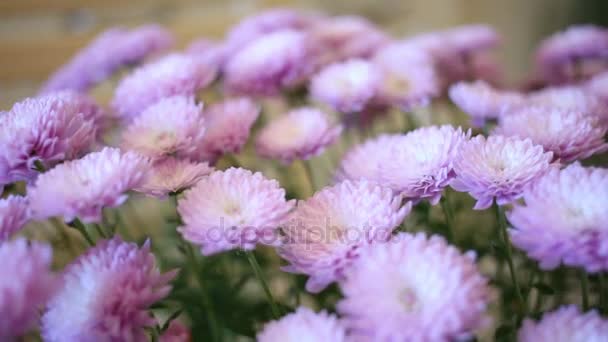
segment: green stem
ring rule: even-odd
[[[56,228],[58,233],[60,234],[71,254],[72,255],[77,255],[77,250],[75,250],[73,245],[72,244],[72,240],[65,228],[64,224],[60,220],[53,216],[50,220],[51,224]]]
[[[503,245],[511,279],[519,302],[520,308],[525,315],[526,308],[526,304],[521,291],[517,278],[512,258],[512,253],[510,241],[509,236],[507,230],[506,220],[505,216],[504,209],[495,202],[493,204],[498,222],[499,226],[499,233],[503,241]]]
[[[78,231],[79,231],[84,238],[89,244],[91,246],[95,246],[95,243],[87,231],[86,226],[77,218],[75,218],[75,219],[68,223],[66,224],[69,226],[76,229]]]
[[[35,160],[34,163],[34,169],[40,173],[44,173],[46,170],[46,168],[42,162],[43,161],[37,160]]]
[[[271,308],[272,313],[274,318],[277,319],[280,317],[280,312],[276,304],[269,287],[263,275],[259,264],[255,256],[252,251],[245,251],[249,262],[265,293]]]
[[[445,232],[446,238],[449,242],[454,242],[453,229],[453,222],[454,218],[452,209],[447,196],[447,190],[440,200],[441,206],[445,217],[446,223],[446,228]]]
[[[601,272],[598,276],[599,284],[599,304],[600,312],[604,313],[608,312],[608,288],[605,286],[607,285],[606,280],[606,274]]]
[[[105,238],[103,239],[108,238],[107,234],[105,233],[99,224],[95,223],[94,222],[93,226],[95,230],[96,230],[100,237]]]
[[[311,167],[309,161],[299,160],[299,162],[301,166],[304,171],[305,177],[309,187],[309,195],[313,195],[316,189],[313,174],[312,168]]]
[[[206,310],[209,323],[209,328],[212,339],[212,341],[220,341],[220,331],[217,319],[215,315],[215,312],[210,299],[202,276],[199,272],[201,266],[191,245],[186,243],[186,249],[187,256],[190,260],[191,268],[195,278],[198,283],[200,290],[201,294],[201,298],[203,306]]]
[[[582,269],[580,270],[579,271],[579,276],[581,284],[582,300],[582,305],[583,311],[587,311],[589,308],[588,287],[588,280],[586,272]]]

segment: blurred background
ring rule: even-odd
[[[358,0],[301,0],[295,1],[273,0],[0,0],[0,110],[9,109],[13,102],[36,93],[39,86],[49,75],[102,30],[115,25],[134,26],[150,22],[158,22],[172,31],[177,37],[178,49],[197,37],[222,38],[227,29],[241,18],[266,8],[275,7],[286,7],[322,11],[332,14],[357,14],[365,16],[385,29],[395,37],[402,37],[415,33],[469,23],[486,23],[495,27],[503,37],[502,47],[498,50],[506,71],[507,80],[514,81],[521,79],[528,70],[534,46],[545,36],[574,23],[589,23],[604,24],[608,13],[608,1],[604,0]]]

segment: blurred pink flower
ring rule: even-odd
[[[211,173],[214,169],[205,162],[198,163],[186,160],[170,157],[156,162],[151,165],[151,168],[142,184],[134,188],[134,190],[156,198],[164,198],[173,193],[177,193],[191,187],[203,177]]]
[[[519,342],[556,341],[581,342],[599,342],[605,340],[608,329],[608,320],[602,318],[600,314],[595,310],[584,313],[574,305],[569,305],[560,307],[553,311],[544,313],[542,319],[536,322],[531,319],[526,319],[519,331],[517,337]]]
[[[262,330],[257,336],[257,341],[262,342],[276,342],[295,341],[318,342],[342,342],[346,341],[346,334],[345,330],[336,316],[329,314],[324,311],[317,313],[305,307],[299,307],[296,311],[287,315],[276,321],[272,321],[266,324]]]
[[[6,198],[0,200],[0,245],[5,241],[9,240],[10,237],[21,229],[30,218],[30,212],[26,198],[24,197],[10,195]]]

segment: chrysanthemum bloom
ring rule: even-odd
[[[546,106],[561,108],[565,110],[578,111],[584,114],[598,117],[600,121],[603,125],[608,125],[608,105],[602,101],[599,97],[581,87],[571,86],[563,87],[551,87],[529,94],[526,99],[525,105]]]
[[[127,198],[126,192],[140,185],[145,177],[149,166],[147,158],[133,152],[122,153],[119,149],[106,147],[102,151],[91,153],[81,159],[63,163],[38,177],[33,187],[28,190],[28,196],[33,217],[37,219],[44,219],[55,216],[62,216],[67,223],[77,217],[84,222],[97,222],[101,220],[102,208],[120,206]]]
[[[94,99],[88,95],[71,90],[66,90],[57,92],[52,95],[58,100],[64,101],[74,107],[73,114],[82,114],[85,121],[93,121],[95,126],[97,129],[97,137],[100,138],[109,126],[111,123],[111,118],[109,114],[106,110],[96,103]]]
[[[608,104],[608,71],[599,74],[590,79],[589,81],[584,84],[584,89],[589,91],[601,99],[606,104]]]
[[[289,223],[282,228],[287,237],[285,243],[279,247],[278,253],[290,263],[284,270],[293,273],[302,273],[310,276],[306,284],[306,289],[314,293],[319,292],[332,282],[342,279],[344,272],[358,255],[359,247],[374,241],[386,241],[394,229],[400,224],[411,209],[411,201],[402,206],[402,195],[394,195],[392,190],[367,181],[346,181],[325,188],[307,200],[299,201],[296,209],[290,216]]]
[[[262,342],[278,342],[293,341],[324,342],[328,341],[337,342],[342,342],[346,341],[346,333],[340,322],[335,315],[328,314],[324,311],[317,313],[305,307],[299,307],[296,311],[283,317],[279,320],[270,322],[265,325],[263,329],[257,336],[257,341]]]
[[[470,136],[470,132],[463,132],[461,128],[456,129],[449,125],[443,126],[434,126],[419,128],[394,141],[387,149],[388,157],[379,169],[380,183],[389,186],[394,190],[400,192],[404,197],[417,201],[427,199],[434,205],[438,203],[444,190],[455,175],[453,169],[453,164],[460,147]]]
[[[450,184],[455,190],[468,193],[478,201],[473,208],[479,210],[486,209],[492,205],[494,198],[499,205],[508,204],[521,197],[524,191],[549,170],[553,154],[549,152],[544,152],[542,146],[536,145],[529,139],[524,140],[516,137],[507,137],[496,135],[486,138],[479,134],[460,147],[458,155],[454,160],[454,169],[456,176]]]
[[[529,138],[536,144],[542,145],[546,151],[552,151],[555,159],[565,163],[580,159],[584,159],[594,154],[608,150],[608,144],[603,140],[608,127],[601,127],[597,117],[586,115],[580,112],[548,107],[526,107],[502,117],[495,133],[506,136],[518,136],[522,138]]]
[[[34,162],[39,161],[47,168],[61,161],[77,158],[91,146],[95,139],[97,128],[93,118],[89,118],[84,112],[79,102],[70,100],[61,93],[29,98],[14,105],[10,111],[0,116],[0,185],[23,180],[32,181],[36,176],[38,172],[34,170]]]
[[[492,48],[498,45],[500,41],[500,38],[497,32],[490,26],[481,24],[471,24],[452,28],[441,32],[442,36],[448,43],[450,48],[455,49],[459,53],[464,54],[476,52]]]
[[[0,341],[10,341],[27,333],[29,329],[33,328],[38,318],[38,313],[54,293],[58,286],[58,278],[51,272],[52,250],[50,246],[36,242],[29,242],[21,238],[0,244],[0,317]]]
[[[180,192],[192,186],[204,176],[212,172],[213,168],[209,166],[207,162],[198,163],[187,160],[170,157],[163,160],[158,161],[153,164],[145,179],[142,184],[135,188],[134,190],[153,197],[161,198],[165,198],[168,194]]]
[[[109,240],[103,240],[80,257],[66,268],[63,277],[64,284],[61,290],[50,300],[46,311],[42,317],[42,335],[46,341],[74,342],[79,341],[147,341],[146,327],[151,327],[157,322],[147,310],[149,306],[166,296],[172,287],[168,284],[175,275],[176,271],[161,273],[158,268],[148,240],[141,248],[134,243],[128,243],[116,238]]]
[[[0,245],[4,241],[8,240],[10,236],[20,230],[26,223],[30,216],[28,205],[25,197],[15,196],[12,195],[4,199],[0,199]]]
[[[396,144],[402,140],[403,135],[393,135],[383,134],[374,139],[370,139],[361,144],[352,147],[344,156],[334,178],[338,181],[349,180],[353,181],[360,180],[368,180],[374,182],[380,182],[380,168],[384,167],[388,164],[392,162],[392,156],[389,154],[392,146]]]
[[[185,50],[187,54],[192,55],[199,59],[205,60],[206,62],[219,68],[224,64],[228,56],[226,44],[204,38],[201,38],[191,42]]]
[[[523,324],[518,333],[518,341],[523,342],[552,341],[585,342],[598,342],[605,341],[608,330],[608,320],[602,318],[599,313],[595,310],[583,313],[574,305],[563,306],[551,312],[545,313],[540,321],[536,322],[530,319],[526,319]]]
[[[87,46],[80,51],[67,63],[54,73],[42,88],[42,92],[49,92],[68,89],[83,92],[108,78],[121,67],[138,62],[150,55],[166,49],[172,45],[173,39],[170,33],[158,25],[147,25],[130,31],[120,28],[112,28],[101,33]]]
[[[281,90],[295,87],[302,84],[310,75],[314,71],[311,59],[309,42],[305,33],[293,30],[281,30],[260,37],[241,49],[227,61],[224,72],[226,89],[231,93],[254,96],[270,96],[278,94]]]
[[[204,110],[204,117],[206,121],[207,130],[204,136],[199,159],[208,161],[213,164],[221,155],[228,153],[238,153],[243,148],[249,137],[252,126],[257,119],[260,113],[260,107],[254,102],[247,98],[236,98],[232,99],[228,99],[210,106]]]
[[[202,112],[202,104],[196,104],[193,97],[179,96],[174,96],[162,99],[155,104],[150,106],[134,119],[123,133],[122,147],[150,157],[155,160],[171,156],[189,159],[197,156],[202,145],[205,132],[205,122]]]
[[[329,120],[326,114],[317,109],[310,107],[304,107],[290,111],[284,115],[270,122],[259,134],[256,140],[256,150],[259,155],[266,158],[277,159],[285,164],[289,164],[296,159],[307,160],[322,153],[328,146],[334,143],[339,136],[342,130],[342,125],[332,125]]]
[[[545,269],[554,269],[562,263],[571,266],[584,268],[589,272],[608,271],[608,211],[604,210],[608,199],[608,170],[600,168],[586,168],[576,163],[562,170],[553,170],[542,178],[530,189],[524,193],[525,205],[516,205],[508,215],[513,228],[511,234],[514,245],[526,251],[531,258],[538,260],[541,267]],[[539,215],[539,213],[551,213],[548,215]]]
[[[361,249],[359,257],[346,273],[346,279],[339,284],[345,298],[336,304],[351,335],[363,341],[447,341],[464,340],[471,337],[474,331],[486,322],[485,309],[489,301],[490,291],[485,278],[481,275],[476,266],[474,253],[461,254],[458,249],[448,244],[443,237],[435,236],[428,237],[423,233],[414,234],[400,233],[387,242],[372,244]]]
[[[285,201],[285,192],[276,181],[265,178],[262,174],[239,168],[231,168],[225,171],[216,171],[200,180],[194,187],[188,190],[178,204],[178,211],[185,224],[177,229],[185,239],[199,246],[203,255],[208,255],[238,248],[252,251],[258,243],[270,245],[279,244],[278,227],[285,222],[288,214],[295,204],[293,200]]]
[[[320,71],[317,75],[312,78],[310,86],[311,97],[315,100],[330,106],[339,112],[346,113],[351,113],[360,112],[375,94],[380,85],[380,71],[373,63],[360,59],[354,59],[344,62],[331,64]]]
[[[473,82],[460,82],[451,86],[449,90],[449,97],[461,110],[470,116],[473,123],[477,126],[482,126],[487,119],[496,119],[502,116],[506,112],[515,108],[522,104],[524,100],[524,96],[516,92],[502,91],[495,89],[484,81],[477,81]]]
[[[431,98],[437,96],[440,90],[438,81],[432,59],[430,55],[420,49],[412,49],[411,46],[403,44],[390,44],[379,50],[374,56],[373,61],[380,70],[381,77],[380,86],[376,95],[376,100],[382,102],[397,106],[404,111],[408,111],[415,107],[426,106],[430,102]]]
[[[468,65],[469,71],[469,79],[482,80],[494,86],[500,85],[504,83],[505,73],[502,66],[492,54],[488,53],[476,53],[470,60]]]
[[[124,78],[116,88],[112,104],[119,114],[125,117],[134,117],[151,105],[166,97],[177,95],[194,96],[197,91],[211,83],[215,78],[218,69],[210,63],[191,55],[181,54],[172,54],[140,67],[131,74]]]

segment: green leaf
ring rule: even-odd
[[[513,326],[506,324],[504,324],[499,327],[496,329],[494,337],[496,341],[508,341],[512,335],[514,331],[514,330]]]
[[[551,295],[555,294],[555,290],[550,286],[544,283],[543,283],[538,282],[533,284],[533,287],[537,289],[541,294],[547,295]]]
[[[172,321],[176,319],[182,312],[184,310],[180,309],[179,309],[169,316],[169,317],[165,322],[161,328],[160,331],[162,333],[166,331],[169,327]]]

